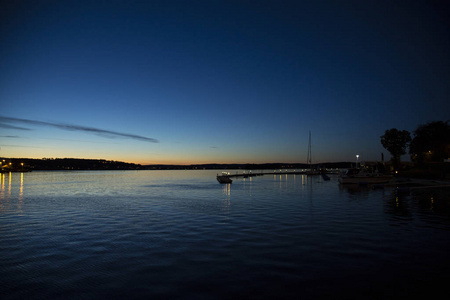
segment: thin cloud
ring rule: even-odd
[[[92,127],[83,126],[60,123],[56,123],[46,122],[34,120],[15,118],[0,116],[0,126],[11,129],[30,130],[29,128],[20,127],[12,125],[5,124],[3,123],[8,123],[30,125],[34,125],[51,127],[71,131],[78,131],[96,134],[104,136],[110,138],[115,138],[119,137],[124,138],[129,138],[141,141],[156,143],[160,142],[156,139],[138,135],[132,134],[113,131]]]
[[[31,130],[28,128],[20,127],[6,124],[2,123],[0,123],[0,128],[10,129],[23,130]],[[2,117],[0,117],[0,120],[2,120]]]
[[[80,143],[78,142],[85,143],[92,143],[109,144],[120,144],[118,143],[110,142],[92,141],[81,140],[71,139],[53,138],[38,138],[40,139],[49,140],[64,141],[75,142]]]
[[[4,135],[0,136],[0,137],[7,138],[18,138],[20,137],[16,135],[12,136],[14,135]]]

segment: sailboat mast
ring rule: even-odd
[[[309,140],[308,151],[307,162],[309,165],[310,169],[312,168],[311,161],[312,161],[311,154],[311,131],[309,131]]]

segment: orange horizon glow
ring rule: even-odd
[[[34,157],[31,156],[27,157],[5,157],[2,159],[65,159],[76,159],[95,160],[116,161],[141,165],[179,165],[183,166],[211,164],[250,164],[283,163],[288,163],[292,164],[301,163],[305,163],[303,162],[279,161],[245,161],[241,160],[237,161],[201,161],[195,160],[191,161],[175,160],[159,160],[161,161],[153,160],[141,160],[119,159],[100,158],[76,157]]]
[[[29,156],[25,157],[2,157],[2,159],[70,159],[78,159],[95,160],[116,161],[120,162],[136,164],[145,166],[146,165],[171,165],[186,166],[195,165],[218,164],[270,164],[274,163],[275,164],[279,163],[284,164],[307,164],[303,161],[287,160],[278,159],[280,160],[274,160],[274,159],[265,161],[255,160],[236,159],[234,160],[219,160],[215,161],[209,160],[192,160],[188,161],[179,159],[163,159],[159,160],[143,159],[136,159],[136,160],[124,158],[116,158],[112,159],[110,158],[76,157],[59,156],[57,157],[44,157]],[[313,164],[327,163],[340,162],[344,162],[348,160],[323,160],[325,161],[316,162]]]

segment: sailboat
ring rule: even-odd
[[[321,174],[319,172],[312,169],[312,162],[311,145],[311,131],[309,131],[309,141],[308,150],[307,159],[307,163],[309,166],[309,171],[306,171],[305,175],[317,175]]]

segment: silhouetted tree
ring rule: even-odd
[[[393,129],[386,130],[384,135],[381,138],[381,143],[385,149],[389,151],[392,156],[393,168],[397,170],[399,166],[400,160],[401,155],[406,154],[406,148],[408,144],[411,140],[410,133],[405,130],[400,131],[395,128],[391,128]]]
[[[450,156],[450,128],[449,121],[444,122],[442,121],[435,121],[420,125],[414,132],[414,137],[410,145],[409,152],[413,161],[420,163],[427,161],[441,162]]]

